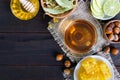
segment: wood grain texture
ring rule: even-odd
[[[24,66],[20,67],[14,66],[16,67],[12,66],[8,67],[10,66],[7,66],[3,67],[5,66],[1,67],[0,68],[0,76],[1,78],[0,79],[3,80],[63,80],[62,76],[61,72],[62,74],[62,69],[61,71],[59,66],[34,66],[36,67],[32,66]]]
[[[1,25],[0,23],[0,32],[41,32],[46,31],[46,28],[48,24],[47,22],[51,19],[50,17],[46,16],[45,15],[42,9],[41,10],[41,5],[40,8],[39,13],[32,19],[27,21],[23,21],[16,18],[12,13],[10,7],[10,0],[0,0],[0,13],[3,15],[0,15],[0,19],[1,17],[0,21]]]
[[[40,10],[36,17],[34,17],[34,19],[27,21],[22,21],[18,19],[11,13],[10,6],[10,0],[0,0],[0,43],[0,80],[63,80],[62,71],[63,66],[63,62],[57,62],[55,59],[55,55],[58,53],[63,53],[63,52],[56,42],[54,40],[52,36],[48,31],[47,28],[48,22],[51,18],[47,16],[44,16],[44,13],[40,6]],[[120,54],[117,56],[115,56],[111,55],[116,67],[120,73]],[[120,19],[120,14],[113,18],[116,19]],[[120,49],[120,45],[113,45],[115,46]],[[106,22],[108,21],[104,21],[102,22]]]

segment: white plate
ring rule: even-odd
[[[78,80],[77,73],[78,75],[78,71],[81,65],[81,62],[87,58],[90,57],[95,58],[104,62],[108,65],[109,68],[112,75],[112,78],[108,80],[114,80],[114,71],[112,66],[108,60],[103,57],[96,55],[91,55],[93,56],[88,56],[84,58],[80,61],[79,62],[75,68],[74,73],[74,80]]]
[[[103,18],[99,17],[96,16],[92,14],[92,16],[96,18],[97,19],[104,20],[108,20],[114,18],[115,16],[110,17],[112,16],[104,16]]]

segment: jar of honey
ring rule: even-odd
[[[14,15],[15,16],[19,19],[21,20],[28,20],[31,19],[36,16],[39,10],[39,5],[41,5],[39,4],[39,0],[29,0],[29,1],[28,0],[22,0],[20,1],[20,0],[11,0],[11,2],[10,2],[10,8],[11,8],[11,10]],[[26,9],[31,9],[31,8],[34,8],[34,11],[30,11],[28,10],[28,11]],[[31,7],[31,6],[33,6]],[[22,1],[22,2],[21,2]]]

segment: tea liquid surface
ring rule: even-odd
[[[87,21],[83,20],[77,20],[73,22],[72,22],[65,31],[65,37],[64,35],[65,42],[68,47],[74,51],[78,53],[81,52],[79,53],[84,53],[88,51],[89,51],[96,41],[96,32],[95,28],[92,24]]]

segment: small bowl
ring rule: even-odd
[[[10,5],[11,11],[15,17],[21,20],[28,20],[32,19],[38,14],[40,6],[39,1],[40,0],[30,0],[30,1],[33,5],[35,7],[35,11],[33,12],[29,12],[25,10],[19,1],[20,0],[11,0]]]
[[[119,28],[120,28],[120,20],[112,20],[107,23],[103,26],[103,32],[104,34],[103,35],[105,39],[110,43],[120,43],[120,31],[119,31],[119,34],[114,33],[114,28],[118,26],[116,26],[115,22],[119,22]],[[112,38],[109,39],[108,37],[110,34],[117,35],[119,39],[118,39],[118,41],[112,40]],[[109,34],[106,32],[106,29],[109,27],[110,24],[113,24],[114,26],[111,26],[112,29],[112,33]],[[118,35],[119,35],[119,36]],[[115,38],[114,38],[115,39]],[[110,40],[111,39],[111,40]]]
[[[91,55],[93,56],[88,56],[84,58],[80,61],[78,63],[76,67],[75,66],[74,75],[74,80],[78,80],[78,73],[79,69],[81,66],[81,62],[86,59],[90,57],[93,58],[94,58],[101,61],[105,62],[108,67],[110,71],[112,76],[111,79],[108,80],[114,80],[114,71],[112,66],[110,62],[105,58],[101,56],[95,55]]]
[[[64,18],[68,16],[74,12],[77,6],[78,0],[74,0],[75,7],[72,9],[61,14],[53,14],[46,12],[44,13],[47,15],[54,18]],[[42,8],[46,7],[45,6],[44,2],[45,4],[45,0],[41,0],[41,4]],[[43,10],[44,10],[45,9],[43,9]]]

